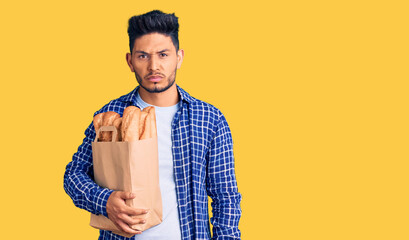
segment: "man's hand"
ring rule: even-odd
[[[136,224],[141,224],[145,223],[145,219],[141,218],[135,218],[139,215],[147,214],[147,210],[143,209],[137,209],[127,206],[125,202],[126,199],[132,199],[136,197],[130,192],[118,191],[114,191],[108,198],[106,207],[107,211],[108,217],[120,230],[126,233],[133,234],[139,234],[143,232],[135,230],[129,227]]]

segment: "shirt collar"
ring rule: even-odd
[[[140,86],[137,86],[136,88],[129,93],[121,97],[120,100],[124,101],[125,102],[129,102],[133,104],[134,105],[136,105],[137,101],[137,92]],[[180,87],[177,85],[176,85],[181,99],[180,100],[185,102],[188,103],[188,104],[193,102],[194,100],[194,98],[192,97],[185,91]]]

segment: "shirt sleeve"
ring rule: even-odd
[[[67,165],[64,177],[64,188],[66,192],[72,199],[75,205],[80,208],[88,211],[94,214],[102,214],[107,217],[108,217],[106,210],[106,204],[109,197],[113,190],[99,187],[94,181],[93,173],[92,152],[92,148],[91,144],[95,137],[95,131],[92,122],[85,132],[85,137],[82,144],[79,146],[78,151],[74,154],[71,162]]]
[[[212,198],[212,209],[213,217],[210,219],[213,226],[213,240],[240,239],[241,234],[238,226],[241,215],[241,206],[240,208],[241,195],[238,191],[234,166],[233,143],[230,129],[224,116],[220,112],[221,116],[218,123],[215,136],[213,139],[209,153],[206,183],[208,195]]]

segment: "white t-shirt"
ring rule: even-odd
[[[177,240],[181,240],[181,234],[177,200],[173,165],[172,142],[171,134],[172,128],[172,121],[180,106],[180,102],[175,105],[168,107],[159,107],[155,106],[156,122],[157,126],[158,142],[159,172],[159,178],[162,201],[163,215],[163,222],[135,236],[137,240],[152,240],[156,239]],[[151,105],[143,101],[138,94],[137,99],[138,104],[142,109]]]

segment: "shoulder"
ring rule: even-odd
[[[227,124],[226,120],[222,112],[215,106],[205,101],[196,98],[191,96],[185,91],[179,87],[179,91],[183,99],[188,102],[190,115],[194,125],[199,126],[205,127],[213,131],[215,131],[218,126],[222,123]]]
[[[210,116],[218,118],[223,115],[222,114],[221,112],[218,108],[211,104],[202,100],[200,100],[194,97],[189,94],[184,90],[178,86],[178,89],[181,96],[182,100],[188,102],[190,108],[193,112],[194,115],[199,115]]]
[[[94,113],[94,116],[100,113],[105,112],[111,111],[116,112],[121,115],[122,115],[123,112],[125,108],[133,103],[134,99],[136,99],[135,93],[137,89],[137,87],[130,92],[117,98],[112,100],[106,104],[100,109]]]
[[[200,114],[206,115],[214,117],[218,119],[219,118],[223,115],[221,111],[218,108],[211,104],[207,102],[198,99],[194,99],[196,100],[190,103],[190,104],[194,112]]]
[[[211,104],[201,100],[195,99],[190,105],[190,107],[193,111],[191,119],[192,119],[192,127],[195,132],[202,132],[203,136],[207,136],[207,139],[214,144],[232,144],[232,137],[229,125],[225,117],[221,111],[216,107]]]

